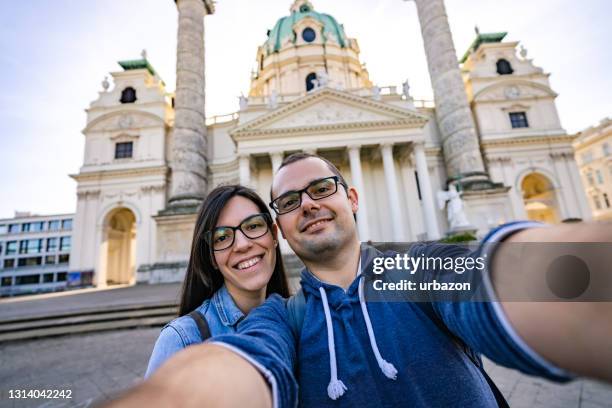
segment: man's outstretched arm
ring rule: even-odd
[[[203,344],[186,348],[171,358],[149,379],[116,399],[105,404],[105,408],[117,407],[138,408],[145,406],[160,407],[243,407],[268,408],[272,406],[271,394],[267,383],[254,366],[227,348],[213,344]]]
[[[603,264],[606,258],[611,258],[604,251],[605,247],[612,247],[612,223],[597,223],[587,224],[582,223],[562,225],[546,228],[532,228],[523,230],[509,237],[506,241],[510,245],[500,244],[493,260],[491,275],[494,290],[502,300],[501,305],[509,323],[520,337],[537,353],[553,364],[575,374],[593,377],[612,382],[612,293],[608,293],[610,301],[590,302],[566,301],[550,302],[503,301],[505,297],[511,297],[511,293],[506,295],[517,283],[513,277],[517,276],[516,255],[512,247],[516,243],[532,243],[535,247],[543,243],[553,247],[553,251],[542,251],[537,257],[549,259],[526,259],[521,264],[527,267],[538,264],[550,264],[559,256],[552,243],[575,243],[576,248],[590,242],[592,247],[599,246],[593,251],[580,251],[579,257],[589,265],[599,267],[598,274],[612,275],[612,264]],[[534,281],[541,281],[546,271],[539,270],[526,270],[521,272],[521,277],[532,277]],[[595,283],[592,275],[591,284]],[[524,285],[530,282],[519,282]]]

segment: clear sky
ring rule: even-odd
[[[2,156],[0,160],[0,218],[13,216],[15,210],[44,214],[76,211],[76,183],[67,175],[77,173],[82,163],[84,140],[85,110],[101,89],[100,83],[108,72],[120,69],[115,61],[138,58],[142,49],[147,49],[150,62],[173,91],[175,80],[176,8],[173,0],[30,0],[6,2],[0,15],[0,131]],[[557,104],[563,126],[571,134],[612,115],[612,46],[611,2],[607,0],[445,0],[458,55],[462,55],[475,36],[473,27],[477,24],[482,32],[508,31],[508,40],[521,40],[536,64],[551,74],[552,88],[559,93]],[[347,35],[358,39],[371,79],[380,86],[399,85],[409,77],[414,97],[432,99],[431,90],[415,5],[401,0],[312,0],[315,9],[332,15],[344,25]],[[288,14],[292,0],[218,0],[216,14],[206,17],[207,115],[228,114],[238,109],[238,95],[248,93],[250,71],[254,67],[256,51],[278,18]]]

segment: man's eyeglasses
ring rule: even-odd
[[[214,251],[220,251],[228,248],[232,246],[234,242],[237,230],[240,230],[248,239],[255,239],[261,237],[267,233],[272,222],[271,216],[266,213],[260,213],[248,217],[241,222],[240,225],[234,227],[228,226],[222,226],[214,228],[212,231],[207,231],[205,237],[207,243],[211,246]]]
[[[334,176],[316,180],[312,182],[307,186],[304,189],[286,192],[275,199],[268,205],[279,215],[288,213],[300,207],[302,200],[302,195],[304,192],[313,200],[319,200],[333,195],[338,190],[338,184],[343,185],[346,190],[347,188],[346,184],[339,181],[339,176]]]

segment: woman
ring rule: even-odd
[[[269,294],[277,293],[284,297],[290,296],[277,238],[277,229],[265,204],[253,190],[239,185],[216,187],[202,204],[196,223],[189,262],[182,290],[179,317],[166,325],[162,330],[151,355],[145,377],[150,376],[161,364],[175,353],[190,345],[202,342],[204,337],[212,336],[234,332],[238,323],[255,307],[261,304]]]

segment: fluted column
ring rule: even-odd
[[[172,175],[169,205],[196,205],[205,197],[207,190],[207,138],[205,120],[205,64],[204,41],[204,16],[214,12],[214,6],[211,0],[176,0],[178,12],[178,26],[175,107],[175,119],[172,137]]]
[[[380,146],[383,162],[387,190],[391,214],[391,220],[393,240],[397,242],[402,241],[404,236],[402,228],[403,224],[402,221],[398,190],[397,176],[395,170],[393,155],[393,145],[387,143]]]
[[[440,237],[438,224],[435,211],[434,198],[426,157],[423,144],[417,142],[414,146],[414,153],[421,196],[423,207],[426,231],[429,240],[437,239]]]
[[[273,175],[277,172],[281,165],[283,160],[283,152],[271,152],[270,155],[272,165]]]
[[[354,185],[358,192],[359,196],[359,208],[357,216],[357,223],[360,239],[363,241],[370,239],[369,227],[367,217],[368,213],[366,199],[366,194],[364,186],[362,169],[360,157],[360,145],[350,145],[348,149],[352,180]]]
[[[415,0],[417,7],[418,13],[431,81],[434,93],[437,120],[441,133],[448,178],[458,178],[473,172],[483,173],[481,177],[487,179],[483,161],[479,146],[479,142],[460,71],[456,53],[443,0]]]

